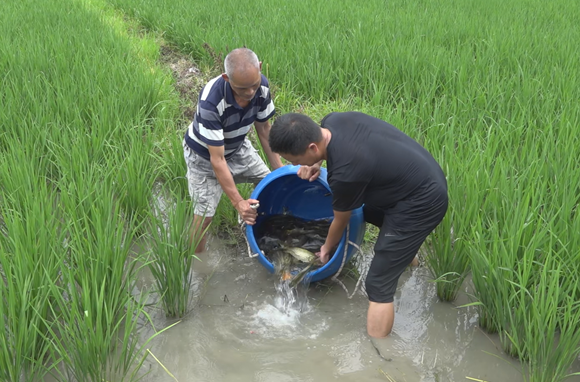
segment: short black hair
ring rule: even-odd
[[[279,154],[288,154],[296,156],[304,154],[311,143],[319,143],[322,139],[322,134],[321,127],[309,117],[305,115],[297,113],[287,113],[277,118],[273,124],[269,136],[269,144],[272,151]]]

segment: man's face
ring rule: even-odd
[[[254,97],[261,84],[261,71],[257,68],[251,68],[242,72],[236,72],[230,77],[226,79],[229,82],[230,86],[236,97],[244,101],[251,101]]]

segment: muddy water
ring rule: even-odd
[[[153,340],[149,348],[167,370],[150,357],[142,369],[149,372],[144,378],[145,382],[186,381],[220,382],[233,381],[280,382],[337,380],[342,381],[466,381],[470,380],[523,382],[519,362],[502,355],[497,336],[485,334],[477,326],[477,317],[474,308],[457,309],[454,305],[439,302],[425,268],[408,269],[401,278],[395,300],[396,316],[393,334],[385,340],[370,340],[365,329],[367,299],[358,293],[349,301],[343,290],[335,284],[320,282],[298,296],[308,299],[303,305],[295,304],[287,310],[276,291],[275,280],[256,260],[231,251],[214,240],[209,249],[195,265],[193,313]],[[158,329],[173,322],[165,319],[160,311],[154,309],[151,313]],[[467,297],[462,295],[456,305],[468,302]],[[570,381],[580,381],[580,377],[573,377]],[[145,286],[152,281],[144,278]],[[346,284],[352,289],[354,281]],[[580,370],[578,362],[573,371]]]

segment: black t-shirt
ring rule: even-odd
[[[425,186],[436,184],[437,188],[447,192],[447,184],[441,168],[429,152],[414,140],[393,126],[381,120],[359,112],[330,113],[321,121],[321,126],[330,130],[332,136],[327,148],[327,159],[328,181],[333,194],[333,209],[339,211],[349,211],[360,207],[364,204],[385,210],[392,207],[400,201],[414,198],[418,193],[431,192],[434,188]]]

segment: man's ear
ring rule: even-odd
[[[260,72],[262,69],[262,63],[260,60],[259,65]]]
[[[222,73],[222,75],[221,75],[223,79],[227,82],[229,82],[229,78],[226,73]]]
[[[316,143],[313,142],[308,145],[308,149],[313,151],[314,153],[318,153],[319,149]]]

